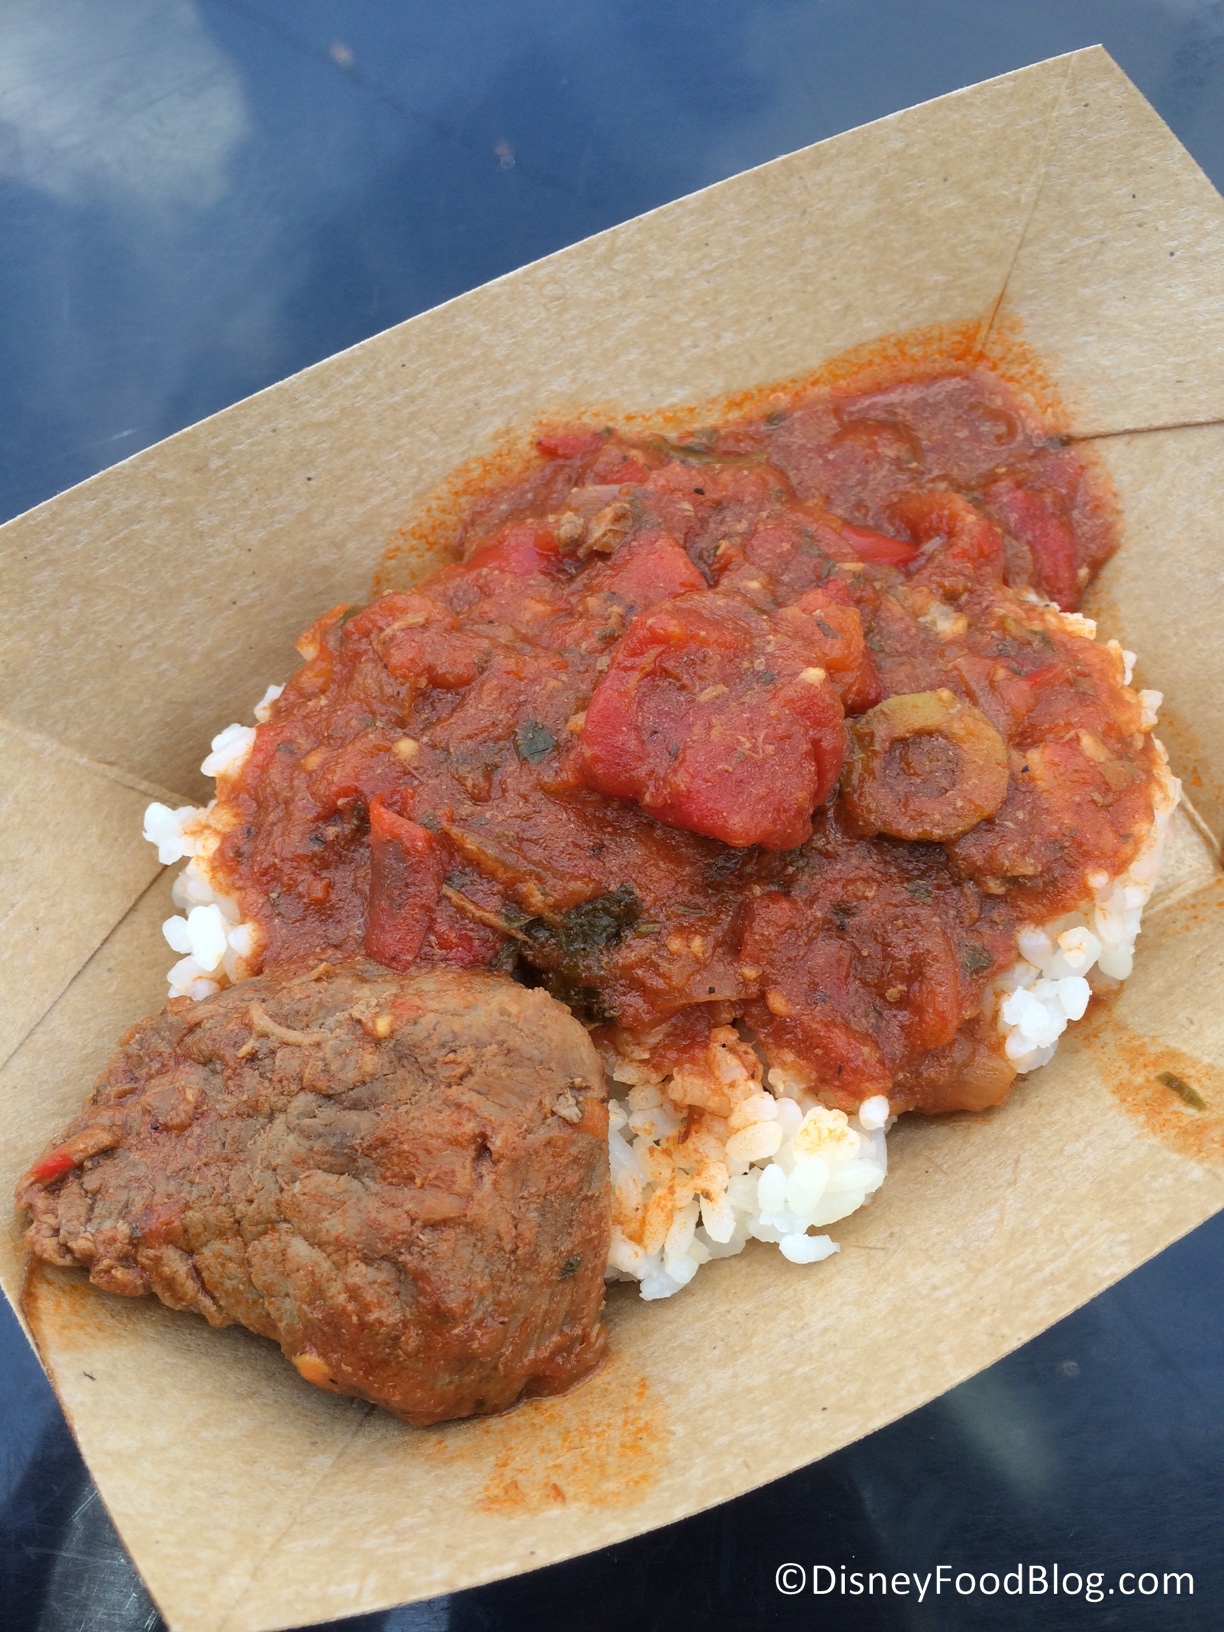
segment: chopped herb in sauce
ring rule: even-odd
[[[641,902],[633,885],[626,884],[611,892],[571,907],[560,916],[557,933],[561,948],[567,956],[584,954],[613,945],[636,924],[641,915]]]
[[[1192,1108],[1200,1112],[1208,1110],[1207,1104],[1195,1088],[1171,1071],[1165,1069],[1157,1074],[1157,1079]]]
[[[519,724],[514,733],[514,741],[516,750],[520,759],[529,764],[535,764],[555,748],[555,739],[545,726],[535,721],[526,721]]]

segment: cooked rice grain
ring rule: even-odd
[[[825,1107],[803,1092],[781,1068],[768,1069],[735,1027],[713,1029],[704,1062],[663,1074],[649,1067],[652,1038],[622,1042],[604,1061],[613,1082],[629,1092],[611,1101],[609,1141],[613,1188],[613,1235],[609,1261],[609,1278],[639,1280],[644,1299],[668,1297],[687,1285],[704,1262],[741,1252],[750,1238],[775,1244],[792,1263],[813,1263],[839,1250],[823,1229],[856,1211],[882,1185],[887,1169],[886,1129],[890,1122],[887,1100],[878,1095],[865,1102],[855,1117]]]

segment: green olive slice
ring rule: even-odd
[[[851,748],[841,795],[856,824],[867,834],[882,833],[904,839],[943,842],[957,839],[998,810],[1006,794],[1009,776],[1007,750],[1001,736],[977,708],[959,699],[948,689],[891,696],[857,719],[848,720]]]

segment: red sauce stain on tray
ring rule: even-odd
[[[1186,895],[1164,907],[1151,923],[1147,944],[1151,948],[1207,928],[1224,908],[1224,877],[1218,874],[1207,882]]]
[[[596,1374],[563,1396],[527,1400],[501,1416],[480,1419],[432,1435],[420,1448],[427,1460],[453,1465],[457,1476],[465,1467],[473,1470],[477,1484],[471,1501],[480,1511],[518,1516],[569,1506],[608,1508],[635,1505],[655,1484],[666,1460],[670,1431],[660,1399],[644,1376],[635,1375],[618,1355],[610,1357]]]
[[[144,1306],[133,1307],[129,1300],[101,1298],[80,1271],[61,1269],[32,1258],[28,1263],[19,1305],[39,1352],[46,1357],[52,1354],[61,1362],[77,1354],[92,1353],[129,1341],[132,1323],[146,1317]]]
[[[1112,1096],[1147,1132],[1191,1160],[1224,1166],[1224,1068],[1137,1030],[1119,1017],[1115,1002],[1096,1004],[1080,1036],[1091,1046],[1093,1057]]]
[[[1169,752],[1174,769],[1183,782],[1185,789],[1200,811],[1215,812],[1224,808],[1224,781],[1212,770],[1210,754],[1198,736],[1181,715],[1166,705],[1161,708],[1160,736]]]
[[[634,1505],[655,1483],[665,1458],[669,1435],[658,1399],[644,1377],[629,1382],[623,1369],[612,1361],[592,1380],[567,1397],[529,1401],[487,1433],[506,1440],[496,1452],[476,1504],[482,1511],[518,1515],[571,1505],[606,1508]]]

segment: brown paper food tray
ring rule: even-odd
[[[1094,592],[1107,629],[1141,650],[1143,683],[1165,690],[1173,761],[1212,826],[1224,815],[1224,664],[1215,518],[1224,512],[1224,204],[1106,53],[1096,48],[1036,66],[847,133],[619,227],[391,330],[144,452],[4,527],[3,922],[3,1191],[78,1104],[123,1026],[162,1001],[169,881],[138,834],[149,797],[199,798],[207,738],[293,667],[292,637],[328,603],[366,597],[377,556],[456,464],[490,453],[512,428],[597,403],[639,413],[710,400],[804,373],[844,349],[926,325],[952,325],[971,355],[994,355],[1019,324],[1060,392],[1070,430],[1093,441],[1120,497],[1124,545]],[[902,1124],[891,1139],[893,1173],[876,1204],[839,1227],[841,1255],[812,1271],[756,1249],[705,1272],[675,1300],[646,1306],[624,1289],[610,1299],[613,1361],[570,1397],[528,1404],[505,1417],[425,1432],[303,1385],[268,1343],[160,1308],[93,1293],[75,1273],[28,1273],[15,1220],[0,1253],[4,1288],[24,1313],[109,1510],[163,1613],[176,1632],[251,1632],[375,1609],[563,1559],[681,1517],[794,1469],[910,1410],[1022,1344],[1224,1204],[1224,1021],[1214,1000],[1224,951],[1224,896],[1211,834],[1183,815],[1125,994],[993,1114]],[[1166,1066],[1197,1085],[1210,1109],[1194,1112],[1155,1079]]]

